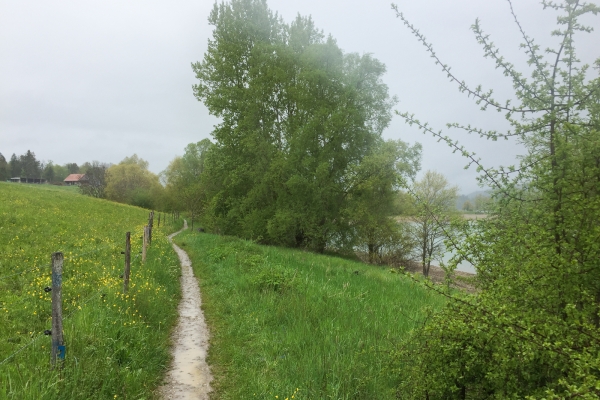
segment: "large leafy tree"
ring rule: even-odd
[[[107,186],[106,173],[110,166],[105,163],[101,163],[97,161],[87,162],[82,165],[81,169],[85,171],[85,176],[79,187],[82,194],[98,198],[102,198],[106,197],[105,191]]]
[[[126,158],[120,163],[107,168],[105,177],[106,181],[106,186],[104,192],[107,198],[114,201],[130,204],[146,208],[154,208],[161,197],[163,188],[159,182],[158,176],[154,174],[147,169],[148,163],[136,155]]]
[[[211,113],[223,120],[213,132],[215,146],[207,167],[212,183],[211,205],[207,211],[221,231],[246,237],[260,238],[265,242],[308,247],[321,251],[335,238],[338,243],[347,242],[351,231],[344,211],[348,205],[352,184],[349,174],[373,149],[391,118],[390,108],[394,103],[381,79],[385,69],[384,65],[369,55],[344,54],[332,37],[326,37],[314,25],[311,18],[298,16],[290,25],[286,24],[261,0],[234,0],[215,5],[209,19],[215,30],[203,60],[192,65],[199,83],[193,87],[196,97],[205,103]]]
[[[600,133],[598,122],[600,79],[579,63],[573,43],[577,33],[589,31],[580,21],[582,15],[600,13],[600,7],[576,0],[567,0],[559,3],[543,1],[544,7],[559,12],[558,27],[552,33],[558,40],[557,47],[542,52],[534,40],[528,36],[513,12],[532,71],[529,80],[502,56],[477,21],[472,28],[487,57],[512,80],[518,103],[500,102],[481,88],[471,88],[457,78],[435,53],[422,34],[415,29],[398,10],[398,16],[426,46],[448,75],[483,107],[504,112],[513,129],[506,133],[483,131],[470,126],[449,124],[492,139],[516,136],[527,150],[518,166],[489,170],[473,153],[409,114],[403,114],[407,121],[444,140],[478,166],[482,182],[494,188],[494,201],[490,206],[490,218],[478,223],[459,249],[459,257],[468,259],[477,267],[480,294],[472,297],[450,296],[448,306],[439,314],[433,316],[405,347],[402,386],[399,391],[406,398],[426,397],[431,399],[536,398],[600,398],[600,246],[597,239],[600,235]]]

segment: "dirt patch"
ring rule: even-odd
[[[172,339],[173,346],[172,351],[173,359],[171,367],[167,373],[165,385],[159,389],[160,394],[163,399],[209,399],[208,394],[211,390],[210,383],[213,379],[206,361],[209,342],[209,334],[201,308],[201,300],[198,282],[193,273],[190,260],[186,252],[174,244],[172,244],[180,259],[182,270],[181,284],[182,292],[182,298],[178,308],[179,320]],[[170,240],[181,231],[168,236]],[[188,229],[186,221],[183,229]]]

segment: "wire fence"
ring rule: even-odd
[[[2,276],[0,276],[0,281],[3,280],[13,277],[25,274],[25,273],[40,269],[46,267],[46,268],[51,266],[53,264],[49,263],[32,267],[19,272],[14,273]]]
[[[137,261],[140,257],[142,252],[135,251],[136,254],[132,257],[128,254],[115,242],[99,247],[97,247],[92,250],[70,255],[62,259],[62,262],[74,262],[82,260],[90,255],[102,253],[111,248],[115,254],[124,255],[131,261]],[[72,317],[92,301],[98,298],[103,297],[109,293],[111,289],[104,284],[100,289],[96,290],[93,294],[80,301],[75,304],[71,304],[74,308],[60,319],[62,327],[62,320],[66,320]],[[18,272],[0,276],[0,281],[19,276],[35,271],[43,271],[47,270],[48,279],[52,279],[53,287],[56,283],[55,275],[53,263],[46,263],[30,267]],[[36,343],[42,337],[49,334],[50,330],[37,333],[28,343],[20,347],[0,361],[0,366],[5,365],[16,356]],[[154,213],[152,212],[149,217],[148,224],[149,230],[146,227],[132,232],[133,238],[142,233],[143,242],[142,248],[149,245],[150,240],[143,236],[151,234],[153,222]],[[20,301],[11,303],[6,301],[1,302],[0,310],[8,312],[9,308],[13,309],[24,304],[31,304],[33,300],[23,297]],[[72,277],[64,283],[66,283],[77,277],[77,272],[72,270],[68,272]],[[44,292],[49,293],[52,289],[48,286],[44,288]],[[52,320],[56,317],[54,312],[55,304],[52,304],[53,309]],[[125,249],[131,249],[130,245],[127,243]],[[59,286],[63,283],[61,274]],[[128,290],[125,285],[123,291]],[[124,278],[122,273],[119,278]],[[62,310],[62,299],[60,306]],[[48,268],[53,267],[52,271]],[[29,284],[33,285],[33,281]]]

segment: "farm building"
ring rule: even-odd
[[[64,179],[64,183],[67,185],[79,185],[87,180],[85,176],[85,174],[70,174]]]
[[[14,177],[10,179],[11,182],[16,183],[35,183],[39,184],[46,183],[46,179],[38,178],[15,177]]]

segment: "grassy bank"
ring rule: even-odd
[[[212,334],[208,360],[215,376],[213,397],[221,399],[265,398],[270,399],[378,399],[395,398],[395,389],[398,384],[392,353],[422,315],[423,306],[440,306],[438,298],[395,273],[356,262],[287,249],[259,246],[242,240],[186,231],[174,240],[189,253],[201,286],[203,307]]]
[[[179,268],[177,259],[164,234],[176,228],[172,225],[155,227],[147,262],[142,264],[140,258],[142,228],[148,220],[146,210],[87,197],[47,185],[27,185],[0,183],[0,305],[0,399],[112,399],[117,398],[146,399],[153,398],[155,390],[169,361],[169,331],[175,321],[179,294]],[[64,331],[66,343],[66,357],[63,368],[50,369],[50,338],[42,333],[51,327],[51,295],[43,290],[51,284],[50,256],[55,250],[64,252],[63,293]],[[122,294],[123,251],[126,231],[132,232],[132,260],[130,290],[127,296]]]

